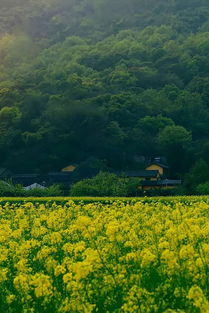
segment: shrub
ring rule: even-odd
[[[209,176],[209,167],[207,163],[204,160],[200,159],[199,159],[192,168],[191,168],[189,173],[185,175],[185,177],[184,186],[189,193],[192,194],[196,193],[197,189],[198,186],[201,185],[207,184],[207,183]]]
[[[62,194],[62,190],[61,190],[59,185],[53,185],[49,187],[44,189],[40,188],[37,188],[29,190],[25,190],[22,185],[14,185],[13,183],[9,182],[0,181],[0,196],[3,197],[47,197],[54,196],[54,197],[63,195]]]
[[[25,195],[27,196],[42,197],[57,196],[61,196],[62,194],[62,190],[61,190],[59,185],[53,185],[46,188],[36,188],[29,190],[25,191]]]
[[[196,188],[196,193],[200,195],[208,195],[209,193],[209,181],[206,182],[202,184],[199,184]]]
[[[25,196],[25,192],[22,186],[20,185],[15,185],[10,182],[0,181],[0,195],[1,197],[16,196]]]
[[[130,178],[120,178],[116,175],[111,173],[104,172],[100,172],[99,174],[92,178],[83,180],[72,185],[70,192],[71,196],[126,196],[137,195],[137,188],[141,180],[133,178],[129,179]]]

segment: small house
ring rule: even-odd
[[[168,171],[169,167],[165,164],[161,163],[159,159],[157,158],[155,158],[153,162],[150,162],[150,163],[146,168],[147,171],[154,171],[152,170],[158,171],[160,176],[163,177],[169,176],[168,175]]]

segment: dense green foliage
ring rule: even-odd
[[[54,197],[61,196],[63,192],[62,191],[58,185],[53,185],[47,188],[43,189],[39,188],[35,188],[30,190],[26,190],[20,185],[15,185],[10,182],[8,183],[1,181],[0,182],[0,197]]]
[[[137,190],[139,186],[139,179],[135,178],[120,178],[116,175],[111,173],[100,172],[99,174],[92,178],[83,180],[72,185],[70,190],[71,196],[98,196],[100,197],[105,196],[116,197],[137,196]]]
[[[92,156],[107,161],[108,167],[123,169],[138,167],[137,161],[143,156],[163,155],[167,157],[172,176],[181,177],[201,158],[208,164],[209,156],[209,2],[205,0],[78,0],[0,0],[0,164],[14,170],[46,171],[59,169],[71,162],[78,163]]]

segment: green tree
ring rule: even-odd
[[[93,178],[83,180],[72,185],[70,192],[71,196],[112,196],[114,197],[121,196],[123,197],[131,195],[136,195],[137,191],[137,188],[141,182],[137,179],[124,179],[120,178],[114,174],[106,172],[101,172]]]
[[[173,173],[179,174],[187,170],[187,159],[188,155],[187,154],[191,146],[192,141],[192,137],[191,132],[190,132],[183,127],[181,126],[172,125],[174,126],[168,126],[163,129],[159,134],[158,139],[159,148],[166,156],[171,167],[173,171]]]
[[[200,160],[197,160],[193,167],[191,168],[189,172],[185,177],[184,185],[189,192],[191,193],[195,193],[196,191],[201,192],[204,190],[205,186],[204,187],[202,186],[197,189],[197,185],[198,186],[201,184],[203,184],[209,181],[209,167],[207,163],[202,159],[198,159]]]

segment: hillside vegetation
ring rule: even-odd
[[[106,161],[108,165],[115,169],[134,168],[137,157],[162,155],[167,157],[173,175],[182,177],[201,158],[209,165],[209,2],[205,0],[94,0],[0,0],[0,164],[13,170],[47,171],[59,169],[66,164],[78,163],[92,156]]]

